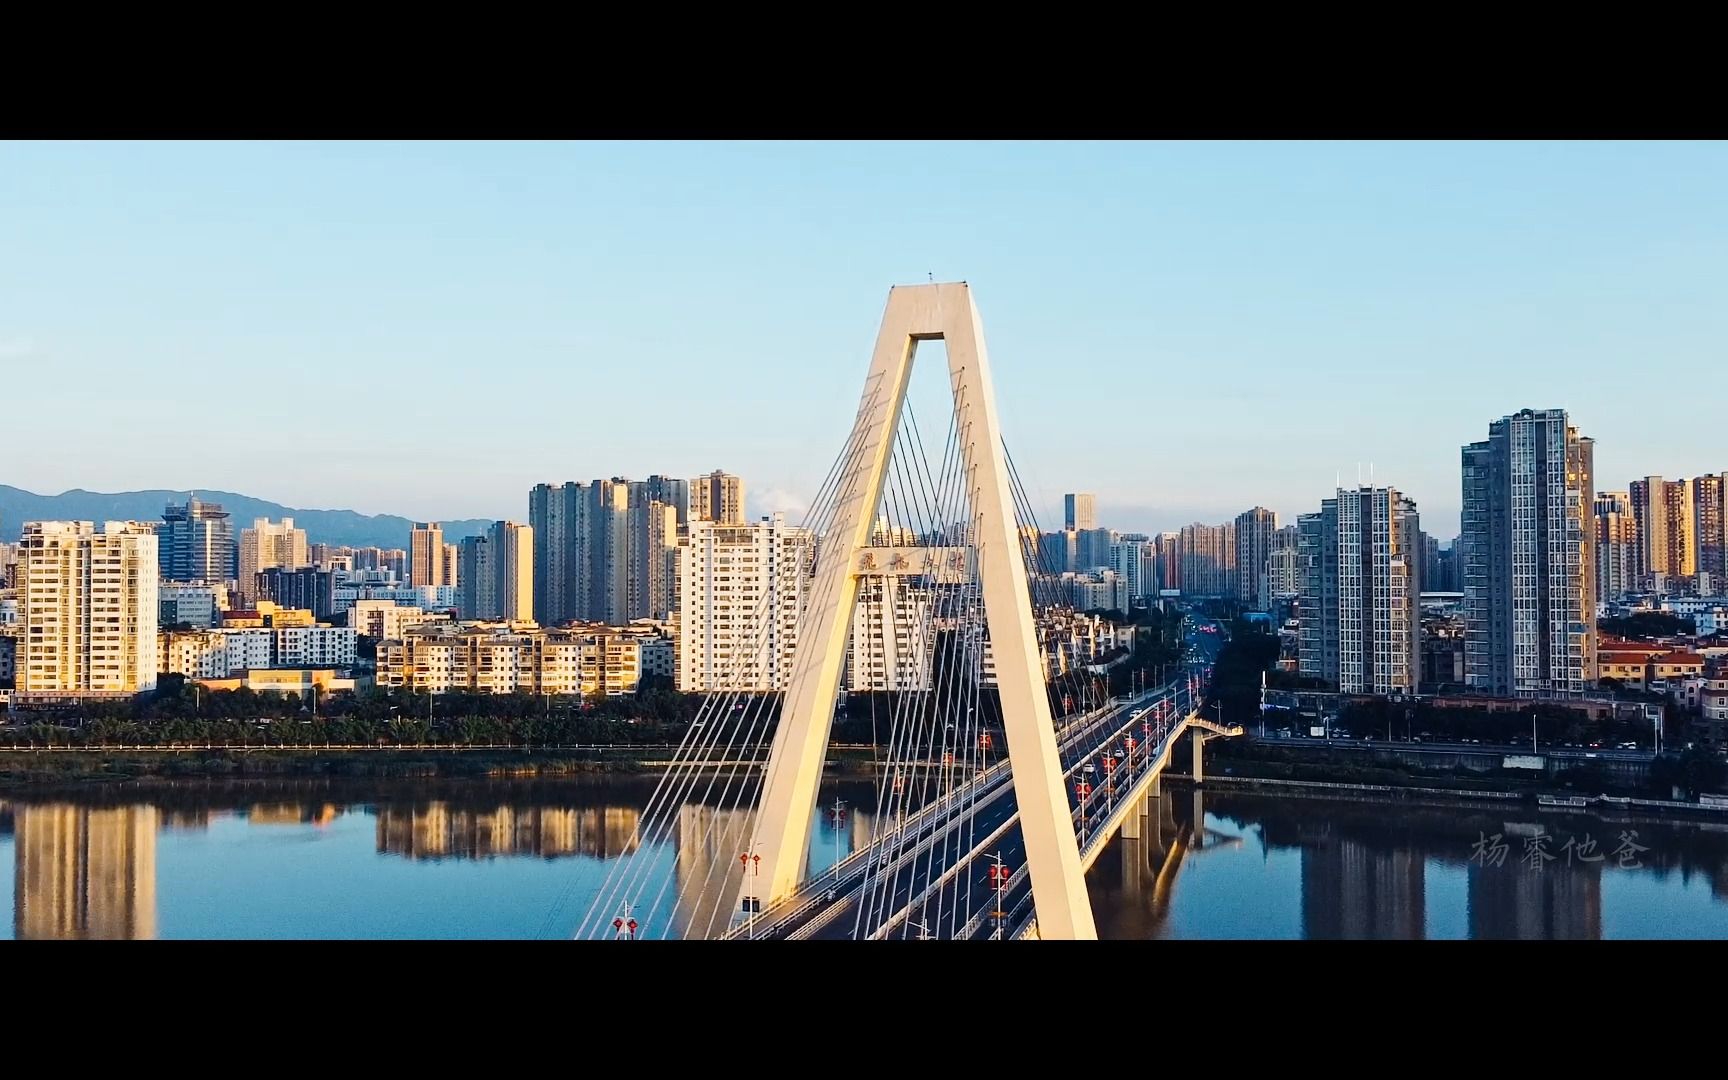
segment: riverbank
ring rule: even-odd
[[[337,748],[249,749],[151,748],[52,750],[0,753],[0,790],[46,784],[92,784],[132,782],[152,778],[270,778],[307,776],[394,779],[557,777],[601,775],[659,774],[671,764],[675,748],[623,747],[584,749],[454,746],[437,748]],[[841,776],[869,775],[873,770],[869,753],[848,750],[831,753],[826,772]]]
[[[1214,742],[1207,749],[1207,772],[1276,779],[1352,783],[1398,787],[1418,786],[1481,791],[1530,791],[1554,795],[1607,794],[1626,797],[1672,799],[1674,789],[1683,786],[1694,792],[1717,790],[1701,777],[1689,774],[1683,759],[1619,756],[1604,758],[1520,754],[1499,748],[1430,748],[1388,744],[1261,741],[1251,735],[1242,739]]]
[[[1190,792],[1197,786],[1206,791],[1244,791],[1259,794],[1385,803],[1388,799],[1421,804],[1461,804],[1477,807],[1514,807],[1549,812],[1582,812],[1663,818],[1678,815],[1728,824],[1728,804],[1713,805],[1696,802],[1598,794],[1569,793],[1558,795],[1533,788],[1510,790],[1471,785],[1445,786],[1444,779],[1417,784],[1374,784],[1329,780],[1298,780],[1246,775],[1207,775],[1199,785],[1187,774],[1173,774],[1166,779],[1166,787]]]

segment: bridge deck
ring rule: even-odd
[[[912,937],[968,938],[1019,937],[1034,931],[1035,913],[1008,764],[1004,761],[926,806],[778,904],[727,932],[727,937],[806,939]],[[1182,734],[1203,729],[1208,737],[1241,734],[1240,727],[1225,728],[1197,716],[1184,677],[1133,698],[1119,700],[1069,723],[1057,739],[1066,767],[1068,795],[1084,867],[1089,868],[1168,763]],[[998,855],[1012,871],[1004,887],[997,889],[986,870]],[[1129,735],[1138,744],[1130,757],[1125,748]]]

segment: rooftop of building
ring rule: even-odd
[[[1657,658],[1659,663],[1667,665],[1693,665],[1702,666],[1705,662],[1705,658],[1695,653],[1685,652],[1675,652],[1665,654]]]

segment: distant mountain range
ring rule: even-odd
[[[391,515],[366,515],[350,510],[298,509],[236,493],[198,489],[193,492],[201,500],[221,505],[233,517],[236,537],[257,518],[293,517],[296,526],[306,530],[309,543],[394,548],[408,548],[412,519]],[[184,503],[189,492],[157,490],[106,493],[72,490],[48,497],[0,484],[0,541],[17,541],[24,521],[43,520],[86,520],[98,523],[111,520],[160,521],[163,509],[169,503]],[[442,521],[446,543],[481,533],[492,523],[487,520]]]

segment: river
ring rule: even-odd
[[[634,847],[654,779],[595,777],[557,780],[368,780],[190,781],[0,794],[0,934],[37,939],[108,938],[568,938],[587,915],[611,921],[611,908],[594,902],[616,860]],[[1113,841],[1088,878],[1101,937],[1109,939],[1261,938],[1728,938],[1728,823],[1622,818],[1455,804],[1423,805],[1172,788],[1136,839]],[[648,886],[633,893],[648,936],[681,936],[719,925],[736,895],[728,883],[746,823],[740,813],[698,807],[681,812],[645,862]],[[809,853],[812,872],[820,872],[870,836],[876,795],[867,782],[829,781],[823,788]]]

